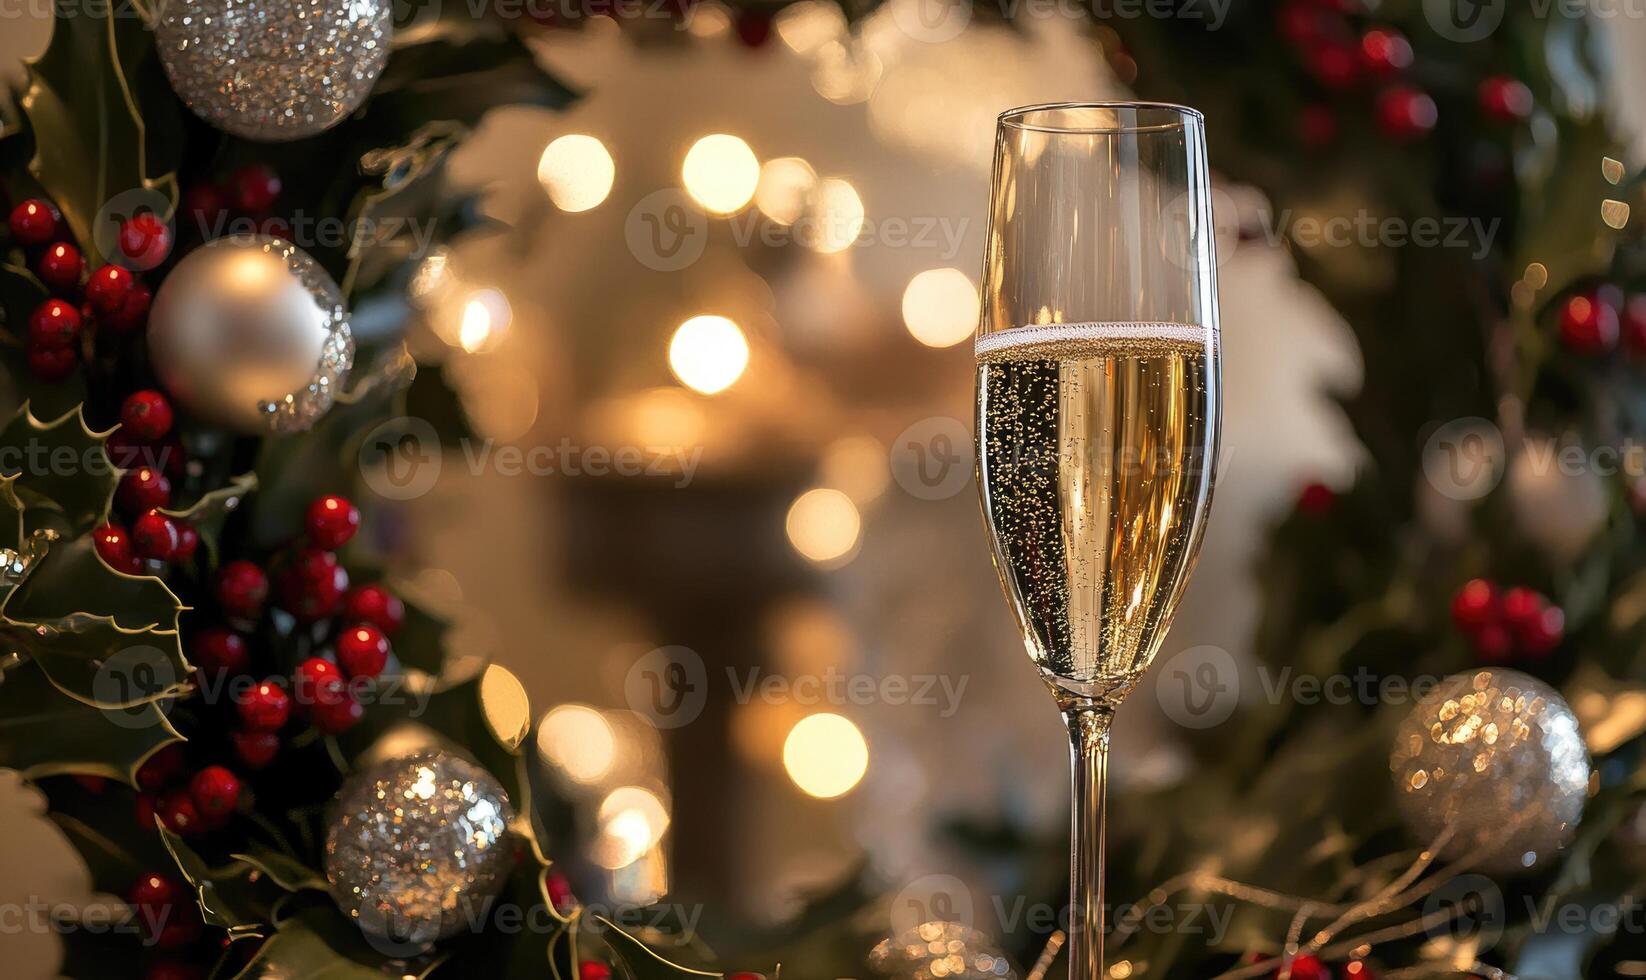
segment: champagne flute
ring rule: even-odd
[[[1202,116],[1191,108],[1142,102],[1040,105],[1010,110],[999,117],[983,282],[984,306],[976,344],[978,480],[996,566],[1026,647],[1064,714],[1072,744],[1071,910],[1068,949],[1071,980],[1096,980],[1103,974],[1103,865],[1105,786],[1109,732],[1114,712],[1155,657],[1199,553],[1210,505],[1219,438],[1220,386],[1215,250]]]

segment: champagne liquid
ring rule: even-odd
[[[1166,324],[1087,324],[1013,329],[980,340],[977,388],[980,489],[1002,585],[1019,620],[1028,652],[1050,680],[1077,695],[1117,701],[1155,657],[1196,560],[1212,493],[1219,419],[1220,384],[1214,335],[1197,328]]]

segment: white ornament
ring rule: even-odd
[[[151,363],[162,385],[181,406],[201,420],[246,434],[304,431],[329,410],[353,363],[354,345],[340,291],[329,275],[309,256],[283,238],[243,235],[213,241],[185,257],[164,280],[152,306],[147,339]]]
[[[165,0],[155,27],[158,54],[176,92],[190,109],[214,127],[253,141],[289,141],[314,136],[338,123],[362,103],[380,76],[388,55],[392,30],[392,0]]]
[[[1578,444],[1561,444],[1551,440],[1530,440],[1515,455],[1508,470],[1507,493],[1522,536],[1555,561],[1565,563],[1577,559],[1606,522],[1610,505],[1608,492],[1594,466],[1592,457]]]

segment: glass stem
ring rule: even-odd
[[[1071,866],[1071,897],[1068,947],[1070,980],[1099,980],[1103,976],[1105,919],[1104,910],[1104,864],[1106,788],[1109,738],[1114,709],[1097,703],[1085,702],[1066,705],[1062,711],[1071,737],[1072,791]]]

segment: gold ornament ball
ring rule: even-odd
[[[353,363],[354,346],[342,297],[336,283],[309,255],[283,239],[258,235],[239,235],[210,242],[185,257],[164,280],[152,305],[147,341],[153,367],[166,391],[199,420],[246,434],[302,431],[327,412]]]
[[[1589,756],[1574,713],[1552,687],[1519,671],[1489,668],[1450,676],[1419,702],[1397,731],[1390,762],[1400,814],[1415,836],[1426,843],[1448,835],[1443,851],[1450,859],[1470,859],[1473,865],[1488,872],[1509,873],[1531,868],[1569,843],[1582,816],[1590,777]]]
[[[869,952],[868,965],[877,976],[893,980],[1016,980],[1019,974],[1008,958],[981,932],[957,922],[935,920],[920,924],[881,941]]]
[[[388,56],[393,26],[393,0],[162,0],[155,26],[157,52],[176,93],[193,112],[215,127],[253,141],[284,141],[311,137],[337,124],[364,101],[382,72]]]
[[[451,753],[433,749],[385,762],[353,775],[338,794],[325,842],[325,871],[335,902],[372,941],[393,944],[408,953],[485,921],[489,902],[502,888],[514,867],[514,847],[508,827],[515,817],[505,790],[489,772]]]

